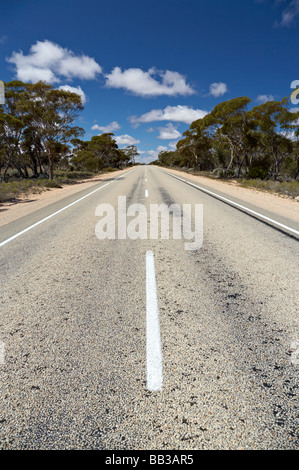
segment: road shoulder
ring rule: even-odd
[[[183,171],[165,168],[165,170],[179,177],[187,179],[199,185],[201,184],[213,191],[219,191],[226,194],[228,196],[236,198],[260,208],[277,214],[277,215],[285,217],[299,223],[299,202],[286,197],[254,189],[241,187],[234,182],[230,182],[208,178],[208,177],[193,175]]]
[[[65,185],[61,188],[51,188],[51,189],[38,194],[29,194],[20,198],[17,202],[8,202],[0,204],[0,227],[32,213],[47,206],[79,192],[89,188],[102,181],[105,182],[120,176],[123,173],[131,169],[128,169],[105,173],[88,180],[84,180],[70,185]]]

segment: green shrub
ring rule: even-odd
[[[104,167],[104,172],[112,172],[117,170],[117,168],[109,167],[105,168]]]
[[[62,187],[57,181],[53,180],[47,180],[44,184],[43,186],[46,188],[62,188]]]
[[[297,170],[297,162],[292,157],[288,156],[287,156],[282,165],[280,169],[280,173],[287,175],[291,177],[295,177]]]
[[[251,167],[247,175],[247,178],[252,179],[259,179],[263,180],[267,177],[268,171],[261,167]]]

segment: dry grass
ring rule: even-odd
[[[241,179],[236,181],[240,186],[247,188],[251,188],[255,189],[269,192],[287,196],[293,198],[299,197],[299,181],[295,180],[288,182],[283,182],[267,180],[253,179]]]
[[[62,185],[69,184],[74,184],[80,180],[88,179],[94,176],[94,173],[84,172],[66,172],[58,171],[53,180],[45,179],[27,179],[23,180],[17,179],[7,182],[0,183],[0,203],[17,200],[19,197],[30,194],[37,194],[52,188],[62,188]]]

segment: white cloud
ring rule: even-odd
[[[145,159],[149,162],[157,159],[160,152],[161,151],[166,151],[168,150],[167,147],[162,146],[158,146],[156,150],[149,150],[141,153],[145,154],[145,157],[142,158]]]
[[[256,100],[256,101],[261,103],[265,103],[269,101],[273,101],[274,99],[273,95],[269,95],[263,94],[262,95],[258,95],[257,99]]]
[[[121,127],[118,122],[114,121],[112,122],[106,126],[100,126],[97,124],[96,124],[92,126],[92,130],[97,130],[102,132],[103,133],[112,133],[115,131],[120,129]]]
[[[82,104],[85,104],[86,100],[86,96],[84,92],[81,88],[80,86],[76,87],[72,87],[68,85],[62,85],[64,86],[60,86],[59,89],[67,91],[78,94],[81,98],[82,102]]]
[[[227,93],[228,89],[226,84],[222,82],[216,82],[211,84],[209,90],[211,95],[215,97],[219,97],[225,95],[223,94]]]
[[[165,151],[169,151],[176,150],[176,142],[170,142],[168,146],[161,146],[163,145],[158,146],[155,150],[153,149],[145,151],[142,151],[138,149],[138,153],[140,154],[139,158],[137,158],[137,161],[145,163],[149,163],[153,161],[158,159],[158,156],[160,152]]]
[[[176,150],[176,148],[178,140],[174,141],[173,141],[169,143],[169,147],[172,151]]]
[[[30,82],[34,83],[39,81],[43,81],[48,83],[52,83],[60,81],[50,69],[35,67],[37,66],[25,65],[25,64],[19,67],[17,71],[17,76],[18,80],[20,80],[24,82]]]
[[[184,105],[178,105],[176,106],[168,106],[162,110],[163,109],[154,109],[140,116],[141,117],[131,116],[129,119],[133,126],[136,127],[141,123],[147,123],[155,121],[169,121],[182,122],[187,124],[191,124],[194,121],[202,118],[208,114],[206,111],[198,109],[194,109]]]
[[[106,74],[106,86],[112,88],[122,88],[135,94],[140,96],[147,97],[166,95],[170,96],[181,95],[190,95],[196,93],[186,82],[185,77],[177,72],[169,71],[159,72],[152,68],[147,71],[144,71],[139,68],[132,68],[122,71],[120,67],[115,67],[110,74]],[[158,74],[160,81],[155,78]]]
[[[15,65],[17,78],[22,81],[29,82],[35,82],[40,80],[53,83],[61,81],[61,77],[69,79],[75,78],[86,79],[94,79],[98,74],[102,72],[102,68],[97,64],[95,60],[85,55],[77,56],[71,51],[56,44],[48,40],[38,41],[30,47],[29,55],[24,55],[22,51],[13,53],[11,57],[6,60]]]
[[[158,145],[157,150],[158,153],[162,151],[168,151],[169,150],[168,147],[164,146],[159,146]]]
[[[96,63],[94,59],[84,55],[78,57],[71,55],[65,57],[61,60],[60,65],[58,71],[59,74],[70,78],[76,77],[82,79],[94,79],[98,73],[101,73],[101,67]]]
[[[140,143],[140,141],[129,135],[125,134],[126,135],[116,136],[114,138],[115,142],[116,140],[117,145],[135,145]]]
[[[138,150],[139,155],[136,159],[136,162],[145,163],[143,164],[149,163],[155,160],[157,160],[158,156],[158,152],[153,150],[147,151],[142,151]]]
[[[160,133],[159,134],[158,138],[167,140],[167,139],[171,140],[180,138],[181,136],[180,132],[179,132],[174,125],[170,123],[166,125],[168,126],[158,128]]]
[[[289,139],[294,142],[296,142],[298,141],[298,137],[295,132],[294,130],[282,130],[277,133]]]
[[[296,19],[299,15],[299,0],[273,0],[274,5],[277,6],[284,5],[283,10],[282,8],[281,16],[280,20],[275,22],[273,26],[289,27],[295,24],[296,23]],[[266,3],[266,0],[254,0],[258,3]]]
[[[299,108],[295,107],[293,108],[291,108],[290,111],[292,113],[297,113],[299,112]],[[293,125],[295,125],[299,126],[299,118],[297,121],[296,119],[293,123]]]
[[[289,2],[287,6],[282,12],[280,25],[288,27],[295,23],[296,18],[299,14],[299,0],[293,0]]]

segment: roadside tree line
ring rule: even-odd
[[[41,82],[29,84],[18,81],[13,81],[5,84],[5,103],[0,106],[0,181],[6,181],[9,173],[21,178],[29,178],[48,177],[53,180],[54,168],[60,168],[92,171],[97,172],[107,167],[118,168],[134,163],[138,154],[135,146],[130,146],[125,149],[119,149],[111,133],[92,137],[90,141],[80,140],[86,131],[82,128],[74,124],[83,108],[81,98],[78,94],[60,89],[56,89],[51,85]]]
[[[297,179],[299,172],[299,112],[294,110],[286,98],[281,101],[269,101],[249,110],[248,107],[251,101],[248,97],[239,97],[219,104],[206,116],[193,122],[188,130],[183,133],[183,138],[177,143],[175,151],[161,151],[155,163],[164,166],[177,166],[197,169],[203,171],[212,171],[220,176],[227,177],[271,178],[276,180],[283,170],[289,177]]]

